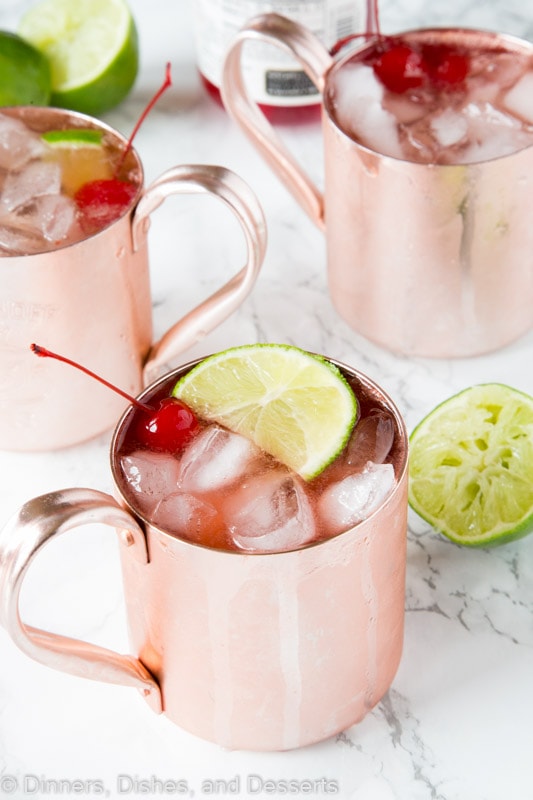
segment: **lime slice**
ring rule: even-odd
[[[102,144],[103,131],[92,129],[66,129],[64,130],[52,130],[44,133],[40,136],[49,146],[56,148],[72,148],[76,149],[85,148],[100,148]]]
[[[51,77],[50,64],[45,56],[22,38],[10,32],[0,31],[0,106],[19,105],[47,105],[50,99],[51,87]]]
[[[456,543],[472,546],[483,546],[499,544],[525,536],[533,530],[533,398],[510,387],[500,384],[484,384],[469,388],[445,401],[424,418],[410,436],[409,503],[415,511],[438,530]]]
[[[113,168],[107,151],[103,144],[103,131],[95,129],[83,129],[52,130],[42,134],[41,138],[49,147],[49,155],[44,157],[59,163],[61,167],[61,178],[63,194],[73,197],[80,188],[91,180],[110,180],[113,176]]]
[[[321,473],[345,446],[354,424],[357,411],[357,401],[349,385],[338,369],[328,361],[291,346],[272,344],[256,344],[230,349],[206,359],[177,382],[172,395],[182,400],[202,418],[220,423],[231,430],[246,436],[267,452],[308,480]]]
[[[20,23],[19,32],[22,37],[47,56],[51,66],[52,80],[52,93],[51,102],[55,105],[94,115],[98,115],[115,106],[125,98],[134,83],[138,69],[138,38],[133,18],[124,0],[43,0],[25,14]]]

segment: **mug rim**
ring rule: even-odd
[[[56,106],[12,105],[0,108],[0,115],[5,115],[17,119],[30,125],[34,124],[45,115],[49,120],[60,119],[72,120],[87,124],[73,125],[67,127],[87,127],[100,130],[112,136],[121,148],[126,148],[128,140],[120,131],[103,121],[91,115]],[[142,161],[133,144],[129,149],[128,154],[136,161],[133,167],[138,173],[138,183],[137,192],[121,215],[108,224],[91,234],[87,234],[73,242],[69,242],[52,248],[26,254],[5,254],[4,258],[13,259],[52,256],[59,251],[75,247],[104,234],[108,230],[130,215],[138,203],[144,190],[145,177]],[[51,127],[47,124],[42,128],[42,132],[49,131]]]
[[[394,501],[398,492],[401,490],[408,471],[409,437],[405,421],[396,404],[384,389],[371,378],[359,370],[331,357],[321,356],[340,369],[372,390],[392,414],[396,425],[400,454],[398,474],[395,470],[395,485],[383,503],[366,518],[353,526],[332,536],[322,539],[312,541],[302,546],[280,551],[256,552],[249,552],[242,550],[226,550],[191,541],[170,532],[150,521],[145,514],[133,506],[124,495],[118,478],[120,471],[117,455],[118,440],[129,416],[133,413],[133,406],[129,405],[122,414],[113,431],[109,452],[110,465],[115,492],[120,502],[145,529],[152,529],[162,536],[167,537],[174,541],[179,541],[181,545],[214,553],[221,556],[262,558],[286,556],[326,545],[349,535],[355,536],[357,531]],[[165,373],[143,390],[136,398],[142,402],[146,395],[156,390],[159,386],[168,382],[172,376],[179,377],[210,356],[209,354],[188,362]]]
[[[333,127],[356,147],[380,159],[387,159],[395,163],[407,165],[414,168],[451,169],[458,167],[476,167],[510,158],[529,151],[533,146],[533,142],[510,153],[473,162],[444,164],[429,162],[421,162],[385,154],[362,143],[353,138],[340,126],[333,112],[329,89],[333,76],[350,61],[372,47],[378,38],[391,39],[412,36],[423,38],[434,36],[445,39],[459,35],[486,41],[493,40],[495,47],[490,49],[501,49],[501,43],[508,43],[515,46],[504,49],[511,54],[520,51],[533,57],[533,42],[510,33],[504,33],[481,28],[454,26],[438,27],[434,26],[402,30],[391,34],[377,34],[350,49],[345,52],[341,50],[324,75],[324,88],[322,94],[322,105],[324,113]]]

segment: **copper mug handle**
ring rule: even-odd
[[[274,13],[255,16],[240,30],[226,56],[222,77],[221,94],[226,108],[306,213],[319,228],[324,229],[324,196],[294,158],[256,104],[247,93],[242,67],[242,54],[245,43],[251,41],[272,44],[287,51],[300,62],[304,70],[322,95],[326,76],[334,61],[320,40],[301,24]]]
[[[151,347],[144,366],[144,386],[153,381],[161,367],[174,356],[192,346],[227,318],[238,308],[254,286],[265,255],[267,239],[264,215],[256,196],[245,182],[233,172],[223,167],[210,165],[181,165],[167,170],[145,190],[133,214],[132,227],[133,248],[137,251],[148,230],[150,214],[170,195],[177,194],[206,193],[219,199],[227,205],[237,218],[243,232],[247,249],[246,265],[219,289],[176,323]]]
[[[0,533],[0,622],[21,651],[42,664],[85,678],[138,688],[156,714],[162,712],[161,692],[157,681],[140,660],[130,655],[122,655],[103,647],[29,626],[20,619],[19,598],[22,585],[28,569],[41,550],[53,537],[87,524],[100,523],[117,529],[121,545],[128,548],[140,563],[148,563],[148,553],[144,532],[132,516],[119,506],[111,496],[95,490],[72,488],[43,495],[26,502]]]

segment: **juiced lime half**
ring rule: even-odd
[[[10,32],[0,31],[0,106],[21,105],[47,105],[50,99],[51,87],[51,72],[48,60],[42,53],[19,36]]]
[[[319,475],[345,446],[357,417],[357,401],[351,388],[339,370],[327,360],[294,347],[274,344],[258,344],[233,348],[206,359],[179,380],[173,391],[174,396],[182,400],[202,418],[220,423],[231,430],[242,434],[307,480]]]
[[[52,81],[52,94],[51,101],[54,105],[94,115],[98,115],[115,106],[125,98],[134,83],[138,70],[138,38],[133,18],[124,0],[41,0],[24,15],[19,26],[19,34],[47,57],[51,65]]]
[[[448,399],[427,415],[410,435],[409,501],[415,511],[438,530],[456,543],[472,546],[496,545],[525,536],[533,530],[533,398],[506,385],[494,383],[473,386]]]

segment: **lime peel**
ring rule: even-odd
[[[523,537],[533,531],[533,397],[503,384],[491,383],[471,387],[444,401],[425,417],[413,431],[410,438],[409,503],[416,512],[436,529],[454,542],[474,547],[500,544]]]
[[[172,394],[189,405],[201,418],[218,423],[249,438],[265,451],[308,480],[318,475],[333,461],[346,445],[356,420],[358,404],[351,388],[338,368],[325,359],[289,345],[271,344],[255,344],[233,348],[205,359],[177,382]]]
[[[102,145],[103,131],[92,129],[67,129],[63,130],[53,130],[42,133],[41,138],[51,147],[72,149],[85,148],[100,148]]]
[[[45,55],[23,38],[11,32],[0,31],[0,106],[23,105],[46,105],[50,102],[51,90],[51,71],[49,62]]]

